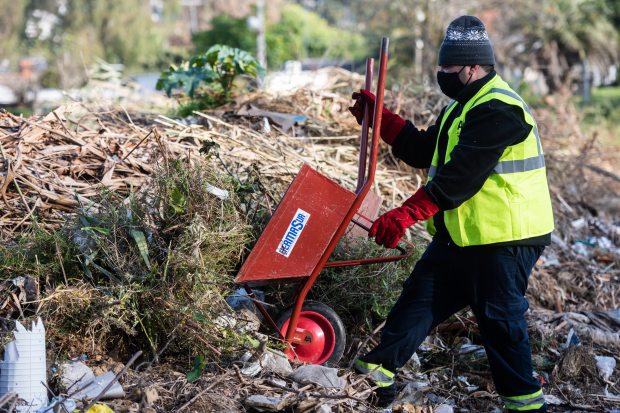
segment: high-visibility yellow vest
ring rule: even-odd
[[[465,105],[460,116],[456,117],[450,126],[444,123],[456,106],[453,100],[445,111],[438,135],[444,127],[448,127],[448,141],[444,164],[449,161],[451,152],[458,142],[461,129],[460,125],[465,124],[468,111],[475,106],[494,99],[522,108],[526,122],[534,127],[529,135],[523,142],[506,148],[494,170],[478,193],[455,209],[444,211],[444,222],[453,241],[459,246],[484,245],[530,238],[550,233],[555,228],[546,174],[545,162],[535,119],[526,104],[497,74],[471,99]],[[438,140],[431,165],[427,183],[433,179],[438,167]],[[436,231],[431,217],[425,224],[429,234],[434,235]]]

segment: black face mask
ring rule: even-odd
[[[463,70],[466,67],[464,66],[459,72],[455,72],[447,73],[440,71],[437,72],[437,80],[439,85],[441,89],[444,94],[452,99],[456,99],[458,95],[467,85],[471,79],[472,75],[469,79],[465,85],[460,81],[459,75]]]

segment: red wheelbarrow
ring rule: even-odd
[[[375,176],[388,56],[389,38],[382,38],[376,100],[374,117],[368,170],[366,174],[366,165],[368,148],[369,110],[365,108],[361,137],[357,187],[355,192],[351,192],[307,165],[303,166],[287,191],[240,271],[235,281],[243,285],[249,296],[256,299],[250,287],[296,282],[300,283],[293,305],[274,322],[260,302],[254,302],[265,318],[287,345],[286,353],[290,360],[332,366],[337,365],[344,352],[346,338],[344,325],[334,310],[319,302],[303,301],[322,269],[327,268],[362,265],[397,261],[411,255],[414,246],[402,238],[411,248],[408,253],[398,246],[401,255],[388,257],[332,262],[326,262],[351,221],[368,232],[369,228],[354,218],[356,214],[367,221],[373,222],[358,212],[373,183]],[[367,59],[365,87],[369,91],[372,86],[374,59]]]

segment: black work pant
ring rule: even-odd
[[[430,332],[453,314],[469,305],[476,317],[498,394],[503,397],[515,397],[534,394],[540,390],[540,384],[532,375],[531,351],[524,314],[529,306],[525,296],[531,271],[545,247],[486,247],[482,246],[459,248],[432,242],[416,265],[404,287],[400,297],[388,316],[381,338],[381,343],[368,354],[360,359],[366,363],[379,364],[393,372],[405,365]]]

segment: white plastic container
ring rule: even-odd
[[[48,404],[47,395],[47,390],[42,382],[46,382],[45,330],[40,317],[36,324],[33,321],[31,331],[27,330],[20,322],[16,321],[15,341],[8,343],[5,349],[5,360],[0,362],[0,397],[12,390],[16,392],[20,398],[25,400],[27,404],[22,406],[16,406],[18,412],[32,412]]]

